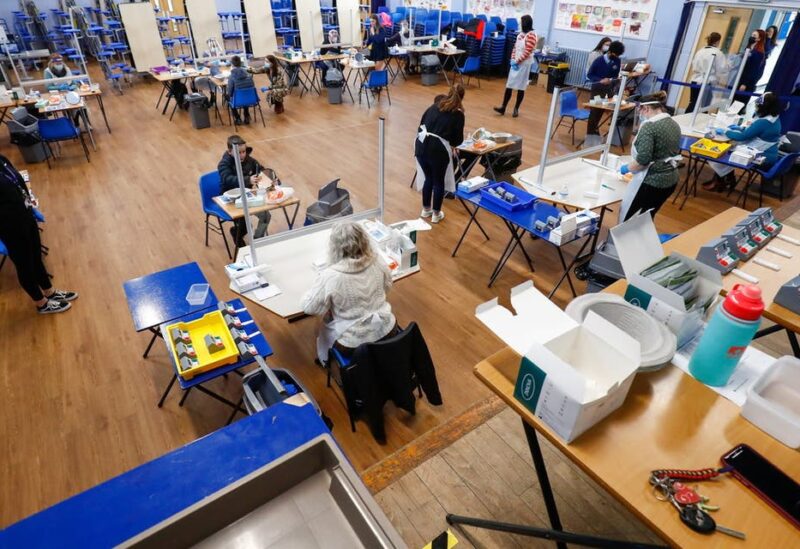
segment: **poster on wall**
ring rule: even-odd
[[[591,33],[613,37],[623,36],[630,39],[649,40],[654,20],[658,0],[590,0],[586,3],[566,2],[559,0],[554,27],[557,29]]]

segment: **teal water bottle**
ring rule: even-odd
[[[723,302],[716,310],[709,322],[689,363],[689,373],[700,381],[710,386],[725,386],[758,329],[764,308],[761,290],[758,286],[737,284],[727,295]]]

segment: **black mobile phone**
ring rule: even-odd
[[[740,444],[722,456],[721,461],[727,466],[732,468],[732,474],[746,486],[752,490],[795,526],[800,528],[800,484],[778,468],[746,444]]]

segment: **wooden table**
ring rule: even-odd
[[[311,57],[293,58],[291,59],[286,57],[280,52],[275,52],[276,58],[282,63],[287,79],[288,88],[291,94],[291,92],[298,81],[301,86],[300,98],[306,92],[310,93],[314,89],[321,95],[321,86],[317,86],[316,81],[316,62],[337,61],[350,57],[346,54],[334,54],[330,53]],[[297,70],[290,73],[288,69],[289,66],[295,66]]]
[[[156,108],[158,108],[166,91],[167,98],[162,111],[163,116],[166,112],[171,96],[172,86],[175,81],[181,81],[210,75],[210,70],[206,68],[199,70],[192,68],[176,72],[168,71],[157,73],[150,71],[150,75],[162,84],[162,90],[157,102]]]
[[[102,97],[102,90],[98,87],[86,90],[82,90],[79,88],[74,91],[83,99],[95,97],[100,108],[106,126],[109,133],[111,133],[111,131],[104,105]],[[35,104],[43,98],[47,99],[50,94],[45,94],[40,98],[28,97],[19,99],[15,102],[15,106],[22,106]],[[58,91],[59,94],[64,95],[69,92],[65,91]],[[4,107],[6,103],[0,103],[0,108]],[[39,113],[45,112],[40,109]]]
[[[537,438],[542,435],[671,545],[678,547],[742,547],[792,547],[800,541],[800,532],[741,483],[730,477],[723,477],[717,481],[701,483],[699,491],[722,508],[712,515],[718,523],[747,533],[746,542],[721,534],[706,536],[694,532],[681,523],[674,507],[655,498],[648,483],[649,471],[659,468],[680,468],[695,469],[718,466],[720,456],[739,443],[749,444],[794,479],[800,479],[800,455],[771,437],[740,416],[740,408],[675,367],[669,366],[658,372],[637,374],[624,405],[570,444],[566,444],[546,425],[512,396],[521,358],[512,349],[506,348],[474,366],[475,375],[521,416],[539,478],[552,528],[562,529]],[[751,263],[746,265],[747,272],[759,277],[767,306],[764,317],[796,330],[800,327],[800,317],[773,303],[772,299],[780,284],[800,269],[800,254],[795,246],[781,241],[780,246],[795,255],[778,274]],[[733,207],[663,245],[666,252],[677,251],[694,258],[698,247],[742,219],[748,212]],[[624,293],[625,281],[610,286],[608,291]],[[729,275],[722,279],[727,290],[738,280]],[[788,235],[800,238],[800,231],[783,226]],[[783,258],[769,254],[774,263]]]
[[[296,197],[292,197],[280,203],[276,204],[265,204],[258,206],[249,206],[248,211],[250,215],[255,215],[259,213],[281,209],[285,216],[289,229],[292,229],[299,210],[300,200]],[[219,206],[233,219],[239,219],[244,217],[244,209],[240,207],[236,207],[233,202],[225,202],[222,196],[216,196],[212,200]],[[287,207],[296,206],[290,219],[287,209]]]
[[[690,137],[702,138],[705,135],[708,124],[714,120],[714,116],[707,113],[698,113],[694,125],[691,124],[693,113],[687,113],[673,116],[672,119],[680,125],[682,135]]]
[[[592,104],[589,102],[583,102],[582,107],[590,109],[597,109],[605,112],[603,117],[598,124],[598,126],[602,126],[612,118],[616,106],[616,102],[610,102],[606,104]],[[629,111],[633,110],[637,107],[637,103],[629,101],[627,101],[620,105],[618,121],[615,131],[623,152],[625,148],[619,122],[626,116]],[[583,140],[578,146],[579,147],[583,144]]]
[[[407,52],[419,55],[429,53],[445,56],[445,60],[442,64],[442,71],[449,87],[450,81],[447,74],[448,70],[454,70],[457,64],[456,58],[467,52],[465,50],[449,48],[432,47],[428,45],[406,46],[404,48]],[[449,61],[452,66],[448,69],[447,65]]]
[[[795,334],[800,332],[800,315],[789,310],[773,302],[775,296],[782,285],[800,273],[800,247],[778,239],[774,239],[769,243],[793,254],[792,258],[784,258],[763,249],[759,250],[756,256],[781,266],[781,270],[777,272],[754,263],[752,258],[739,266],[739,269],[758,278],[764,302],[766,306],[763,317],[786,330],[795,353],[800,355],[800,346],[796,347],[797,343]],[[727,210],[696,226],[667,242],[663,246],[665,253],[677,252],[692,258],[696,256],[699,247],[717,237],[747,216],[751,212],[735,207]],[[723,295],[736,284],[746,282],[729,273],[723,277]],[[607,290],[622,295],[627,287],[625,281],[621,280],[610,286]],[[794,238],[800,240],[800,230],[784,225],[782,233]]]

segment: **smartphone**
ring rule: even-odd
[[[740,444],[722,456],[721,461],[732,469],[731,473],[746,486],[752,490],[795,526],[800,529],[800,484],[782,471],[746,444]]]

